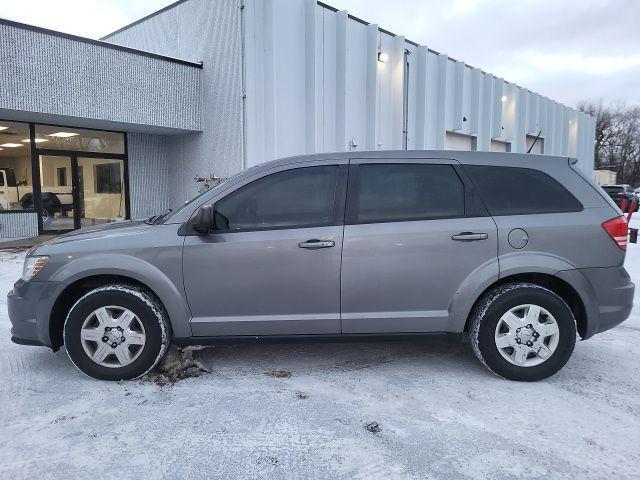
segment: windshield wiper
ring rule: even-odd
[[[155,224],[157,223],[163,218],[167,215],[172,212],[172,209],[168,209],[160,213],[150,216],[149,218],[145,220],[145,223],[150,224]]]
[[[152,221],[150,218],[151,223],[153,224],[157,224],[174,210],[170,209],[168,209],[166,210],[160,214],[154,216]]]

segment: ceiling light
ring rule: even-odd
[[[8,129],[9,127],[4,126],[0,126],[0,131]]]
[[[80,134],[76,133],[68,132],[60,131],[62,132],[58,132],[51,134],[46,135],[49,136],[63,138],[67,138],[77,136]]]
[[[0,146],[5,147],[12,148],[21,147],[22,145],[23,144],[15,143],[7,143],[0,145]]]
[[[569,124],[572,124],[572,120],[569,120]]]
[[[506,95],[503,95],[501,98],[501,100],[503,103],[507,101],[507,99],[508,99]]]
[[[385,52],[378,52],[378,61],[382,63],[384,63],[388,61],[389,59],[389,54]]]
[[[34,141],[36,143],[40,143],[49,141],[47,139],[35,138]],[[30,141],[30,139],[25,139],[21,141],[25,143],[29,143]]]

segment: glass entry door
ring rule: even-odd
[[[42,221],[42,227],[45,232],[57,232],[75,229],[76,212],[74,195],[73,176],[73,160],[71,156],[39,155],[40,179],[40,206],[39,210]],[[34,201],[33,194],[31,199],[32,205]]]
[[[123,159],[89,157],[83,157],[73,153],[69,155],[39,155],[40,185],[40,200],[39,210],[42,223],[42,230],[46,233],[61,232],[126,219],[126,192],[124,178],[124,163]],[[31,198],[24,199],[31,202],[30,208],[34,208],[35,193],[31,193]]]
[[[77,212],[79,224],[79,228],[126,219],[126,209],[124,175],[124,161],[120,159],[77,157],[77,177],[78,207]]]

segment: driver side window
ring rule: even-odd
[[[299,228],[330,225],[332,220],[335,195],[338,178],[338,166],[316,166],[298,168],[279,172],[265,176],[244,186],[220,200],[214,206],[215,224],[214,231],[239,231],[284,228]]]

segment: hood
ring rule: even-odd
[[[46,249],[46,247],[80,241],[88,240],[98,238],[114,237],[119,237],[136,234],[146,230],[152,226],[144,221],[146,220],[127,220],[103,224],[84,228],[67,233],[54,238],[43,243],[36,248],[39,250]]]

